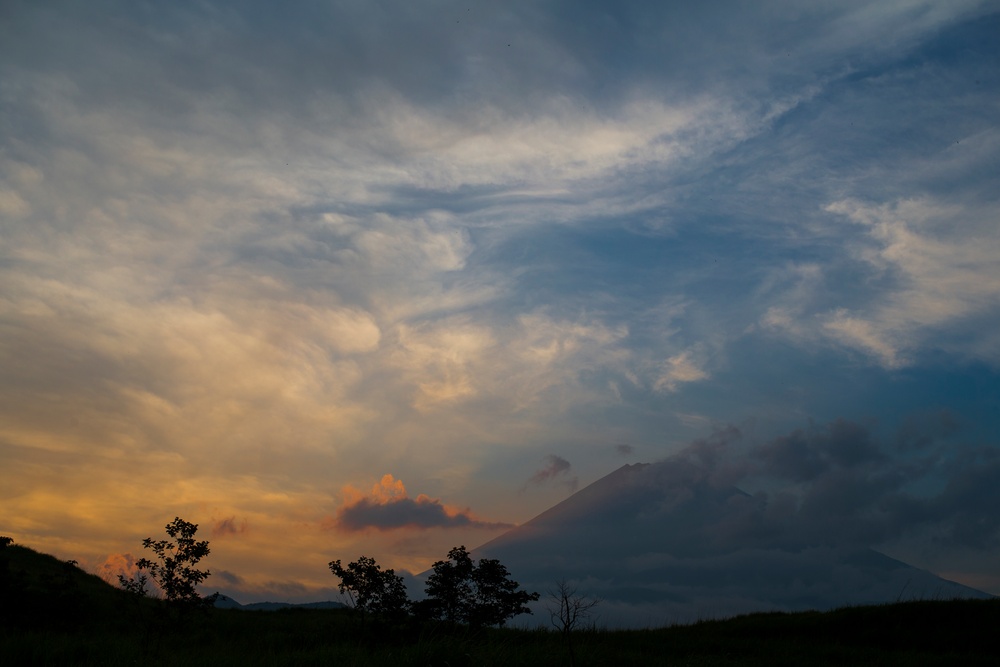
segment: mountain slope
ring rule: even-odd
[[[601,598],[601,622],[608,625],[643,626],[727,616],[751,611],[825,609],[858,604],[892,602],[901,599],[935,599],[991,596],[910,566],[859,544],[828,544],[814,525],[807,531],[797,529],[795,521],[774,521],[763,501],[735,488],[691,473],[684,462],[625,465],[534,518],[474,550],[475,556],[499,558],[526,589],[545,592],[562,578],[574,583],[580,593]]]

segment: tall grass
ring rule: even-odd
[[[560,634],[544,630],[489,629],[472,633],[462,628],[435,626],[367,627],[364,631],[347,610],[287,610],[272,612],[214,610],[184,627],[161,628],[155,635],[116,624],[90,623],[75,629],[35,628],[0,632],[0,663],[16,665],[207,665],[220,666],[295,665],[422,666],[522,665],[569,666],[571,659]],[[1000,665],[997,627],[1000,622],[1000,601],[965,600],[915,602],[843,609],[825,613],[761,614],[654,630],[581,630],[573,636],[577,665],[958,665]]]

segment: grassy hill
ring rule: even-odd
[[[347,610],[291,609],[266,613],[213,609],[182,620],[169,615],[160,601],[137,599],[70,564],[23,547],[13,546],[0,550],[0,663],[16,665],[419,665],[701,665],[994,665],[1000,663],[1000,600],[939,600],[841,609],[825,613],[759,614],[676,627],[635,631],[584,630],[573,634],[574,662],[560,635],[542,630],[499,629],[471,633],[463,628],[411,623],[389,627],[361,621]]]
[[[126,593],[110,585],[98,576],[87,573],[78,567],[74,561],[62,561],[50,555],[41,553],[20,545],[12,545],[0,550],[0,616],[6,627],[22,628],[40,626],[53,629],[66,630],[90,627],[96,623],[103,624],[120,615],[119,610],[133,602]]]

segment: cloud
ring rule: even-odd
[[[532,475],[522,488],[525,489],[530,485],[539,485],[551,481],[559,480],[564,485],[568,487],[571,492],[575,492],[579,482],[578,477],[574,476],[570,477],[571,463],[565,459],[559,456],[550,454],[546,458],[547,464]]]
[[[934,542],[947,547],[965,547],[983,551],[997,548],[1000,544],[1000,518],[995,510],[1000,499],[1000,491],[996,483],[1000,470],[1000,450],[985,447],[962,453],[953,466],[945,487],[940,494],[932,498],[919,500],[917,516],[924,519],[939,532],[934,538]]]
[[[512,524],[485,521],[475,518],[468,509],[461,510],[445,506],[440,501],[421,494],[414,499],[409,498],[401,480],[395,480],[391,474],[386,474],[373,488],[369,495],[364,495],[352,487],[345,489],[347,500],[332,519],[324,524],[345,532],[357,532],[372,528],[379,531],[388,531],[406,528],[417,529],[442,528],[510,528]]]
[[[997,336],[997,302],[1000,298],[1000,242],[991,230],[996,216],[996,203],[981,191],[990,187],[981,150],[1000,144],[1000,134],[991,127],[965,135],[958,131],[951,147],[936,143],[931,156],[898,164],[891,175],[887,166],[873,166],[886,189],[906,192],[898,196],[863,195],[864,189],[855,184],[846,189],[857,191],[859,196],[834,198],[821,208],[828,225],[844,224],[832,234],[842,240],[844,252],[827,256],[823,262],[797,263],[774,270],[760,290],[770,297],[758,323],[762,328],[811,346],[831,346],[859,353],[888,371],[920,365],[925,355],[939,349],[959,358],[1000,365],[1000,340]],[[963,188],[941,188],[941,181],[954,178],[964,180]]]
[[[826,425],[815,425],[748,446],[739,430],[730,428],[694,442],[674,456],[651,466],[647,474],[679,498],[686,498],[700,489],[738,487],[747,492],[731,498],[721,516],[704,526],[704,531],[727,548],[747,547],[878,546],[916,533],[933,535],[934,542],[943,548],[981,550],[1000,546],[1000,522],[991,511],[998,491],[988,480],[1000,470],[1000,451],[991,447],[930,447],[943,428],[934,423],[926,438],[915,437],[926,444],[924,452],[914,456],[909,448],[904,456],[892,442],[880,442],[866,425],[840,418]],[[914,421],[907,421],[903,429],[908,440],[914,440]]]
[[[100,563],[96,565],[93,569],[96,574],[106,581],[118,587],[118,575],[124,576],[127,579],[134,579],[140,572],[136,565],[137,558],[130,553],[120,554],[110,554]]]
[[[592,494],[590,535],[600,531],[601,521],[615,522],[621,511],[636,512],[643,525],[663,527],[679,520],[678,507],[697,513],[698,544],[675,544],[665,537],[665,549],[706,549],[716,554],[749,549],[863,548],[888,547],[912,536],[923,536],[924,548],[959,553],[986,553],[1000,545],[1000,521],[992,510],[998,491],[989,481],[1000,465],[1000,453],[993,447],[927,445],[918,455],[900,452],[893,439],[882,440],[874,435],[871,426],[840,418],[825,425],[815,424],[758,442],[731,425],[693,442],[663,461],[642,466],[630,477],[636,488],[618,491],[603,500]],[[566,468],[555,461],[537,476],[548,480]]]
[[[961,428],[960,421],[953,411],[945,408],[908,415],[901,423],[896,434],[896,446],[900,451],[925,449],[931,445],[958,432]]]
[[[217,570],[212,572],[213,576],[222,581],[223,584],[228,586],[235,587],[241,586],[246,583],[244,578],[232,572],[225,570]]]
[[[865,414],[871,403],[848,392],[820,404],[831,374],[873,387],[844,356],[893,373],[920,366],[930,354],[997,365],[995,179],[999,135],[993,125],[996,24],[985,3],[828,4],[776,11],[731,3],[690,7],[638,2],[618,13],[581,5],[568,22],[559,5],[525,2],[468,9],[446,2],[424,13],[410,4],[316,3],[282,15],[180,0],[154,16],[130,3],[115,3],[115,22],[90,11],[15,2],[0,25],[0,368],[0,457],[8,473],[3,500],[19,536],[71,558],[126,550],[160,524],[166,508],[217,526],[227,548],[212,554],[253,581],[314,576],[304,554],[360,546],[361,534],[296,531],[319,522],[330,491],[392,461],[405,461],[410,474],[495,515],[526,516],[534,501],[499,494],[528,475],[522,464],[562,450],[575,467],[547,481],[549,491],[598,471],[608,442],[680,442],[705,425],[753,414],[847,414],[846,401]],[[435,500],[364,497],[358,521],[460,522],[463,513]],[[814,462],[775,450],[772,459],[803,476]],[[789,368],[818,350],[824,354],[822,372]],[[778,353],[742,355],[762,331]],[[938,446],[915,433],[904,440],[924,457]],[[842,465],[814,452],[819,480]],[[894,397],[900,402],[924,400],[916,382]],[[225,516],[253,525],[238,540]],[[430,535],[406,562],[427,560]],[[367,534],[363,540],[383,546],[393,537]],[[278,547],[293,544],[295,566]]]
[[[875,269],[894,274],[892,286],[859,317],[840,310],[826,325],[837,340],[870,352],[889,368],[906,362],[898,357],[899,342],[912,347],[938,328],[957,330],[979,350],[990,344],[983,340],[985,332],[976,331],[977,317],[994,313],[1000,294],[1000,244],[995,235],[984,233],[991,223],[993,211],[948,204],[928,198],[914,198],[875,206],[847,199],[830,204],[826,210],[845,216],[868,230],[872,245],[860,251],[860,256]],[[999,350],[990,350],[988,359],[994,363],[1000,361]]]
[[[529,479],[529,483],[542,483],[561,474],[566,473],[570,470],[571,464],[566,460],[561,457],[554,455],[547,456],[548,465],[538,471]]]
[[[994,215],[991,204],[955,203],[924,196],[881,203],[844,199],[826,205],[824,211],[857,224],[864,233],[847,244],[851,272],[865,280],[867,290],[843,290],[838,296],[846,305],[826,309],[831,296],[833,273],[844,268],[809,266],[783,270],[786,283],[779,303],[769,306],[759,321],[761,328],[811,345],[832,345],[861,353],[883,368],[894,370],[919,364],[919,355],[933,347],[943,348],[958,356],[981,360],[994,365],[1000,363],[1000,348],[995,334],[996,314],[995,304],[1000,298],[1000,243],[987,230]]]
[[[627,457],[631,456],[634,452],[634,446],[627,444],[615,444],[615,450],[618,454],[622,456]]]
[[[881,461],[884,457],[872,441],[866,429],[859,425],[839,418],[823,430],[804,431],[797,430],[790,434],[776,438],[754,450],[754,457],[764,463],[764,470],[768,473],[798,482],[814,480],[836,466],[848,469],[857,467],[863,464]]]
[[[248,528],[248,523],[246,519],[238,521],[235,516],[226,518],[215,521],[212,527],[212,536],[216,538],[221,538],[245,533]]]
[[[654,382],[653,387],[656,391],[676,392],[681,384],[703,380],[709,377],[708,373],[693,359],[693,352],[685,351],[669,358],[663,365],[661,372]]]
[[[848,347],[854,347],[872,355],[886,368],[896,368],[906,365],[906,360],[901,357],[898,347],[890,339],[886,332],[878,330],[872,323],[860,318],[850,316],[843,308],[830,315],[822,325],[826,333],[834,340]]]

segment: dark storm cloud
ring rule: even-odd
[[[988,549],[1000,544],[1000,515],[994,510],[1000,502],[1000,452],[994,448],[952,448],[946,456],[937,452],[921,457],[902,457],[890,444],[880,443],[868,426],[840,418],[830,424],[803,429],[740,449],[741,433],[732,428],[695,442],[673,457],[650,466],[647,475],[681,501],[707,489],[740,488],[751,492],[730,496],[724,510],[702,528],[718,545],[802,548],[812,546],[874,546],[917,532],[929,532],[938,545],[957,548]],[[918,493],[921,488],[941,488],[936,492]]]
[[[935,538],[935,542],[947,546],[969,547],[977,549],[992,549],[1000,545],[1000,492],[1000,450],[984,447],[961,453],[948,467],[950,471],[945,488],[938,496],[924,501],[920,506],[927,521],[941,531]]]
[[[872,441],[868,432],[863,426],[841,419],[822,430],[801,431],[797,430],[786,436],[781,436],[756,449],[754,456],[763,461],[766,471],[794,481],[810,481],[836,467],[847,469],[881,461],[884,457]]]
[[[896,440],[897,448],[901,450],[909,450],[924,449],[932,444],[957,432],[960,428],[960,424],[954,413],[945,409],[906,416],[897,431]]]
[[[335,517],[334,524],[339,529],[351,532],[361,531],[370,528],[383,531],[405,528],[425,529],[430,528],[510,528],[512,524],[482,521],[473,517],[468,510],[453,511],[446,508],[436,499],[420,496],[415,499],[400,498],[384,502],[367,498],[363,498],[340,509]]]

